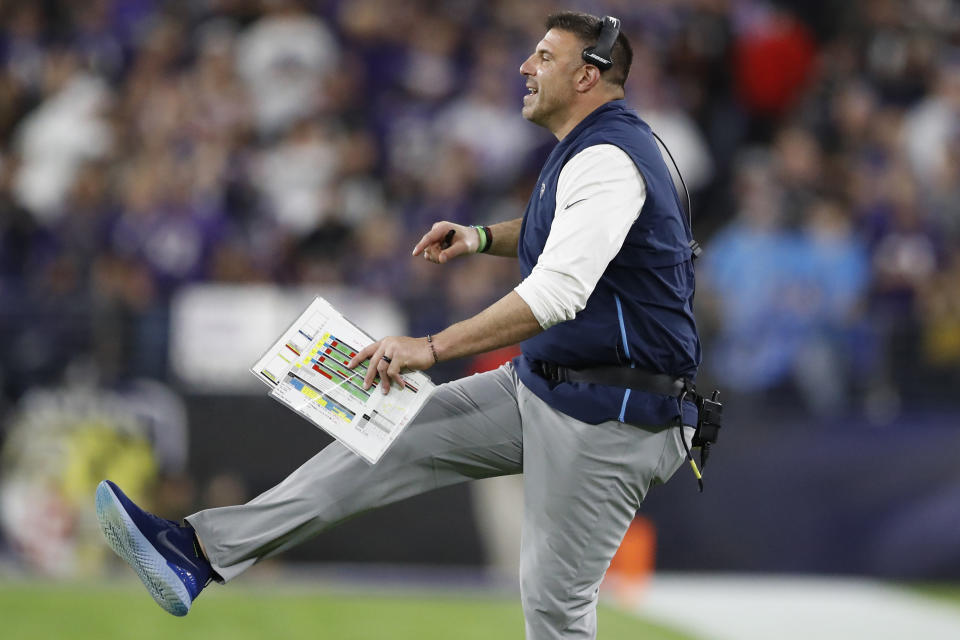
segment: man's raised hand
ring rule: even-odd
[[[412,252],[412,256],[423,255],[425,259],[438,264],[443,264],[459,255],[476,253],[479,247],[479,235],[475,228],[444,221],[434,224],[415,246]],[[450,234],[451,230],[453,234],[451,238]]]

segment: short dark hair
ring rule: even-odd
[[[545,25],[548,31],[555,28],[572,33],[587,47],[594,46],[598,41],[603,25],[602,19],[591,14],[569,11],[551,14],[547,19]],[[633,53],[631,45],[622,30],[618,36],[613,46],[611,55],[613,66],[602,74],[605,80],[618,86],[623,87],[628,76],[632,62]]]

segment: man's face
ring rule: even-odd
[[[520,72],[525,76],[528,93],[523,100],[522,114],[524,118],[536,124],[549,128],[565,120],[567,111],[575,95],[575,72],[583,63],[580,57],[582,46],[576,36],[569,32],[552,28],[538,44],[535,51],[520,67]]]

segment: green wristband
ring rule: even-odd
[[[485,252],[488,247],[488,239],[485,230],[482,226],[478,225],[473,225],[473,228],[477,231],[479,240],[478,247],[476,252],[481,253]]]

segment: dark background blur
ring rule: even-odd
[[[678,569],[773,570],[960,578],[960,476],[953,459],[960,449],[960,10],[949,0],[796,1],[704,0],[578,2],[496,1],[91,0],[83,3],[9,0],[0,4],[0,420],[3,424],[0,554],[15,566],[57,574],[95,570],[103,558],[89,516],[93,484],[108,474],[140,492],[170,518],[204,506],[241,501],[267,489],[329,439],[213,365],[196,375],[196,363],[180,353],[217,331],[239,344],[241,328],[212,327],[230,312],[215,302],[218,290],[237,293],[261,309],[274,288],[377,302],[395,313],[394,330],[422,336],[469,316],[510,290],[520,278],[512,261],[480,257],[439,268],[409,257],[410,248],[436,219],[486,224],[520,216],[553,137],[519,117],[524,84],[517,68],[543,34],[545,15],[567,7],[619,16],[635,50],[627,99],[667,142],[692,193],[695,231],[706,252],[698,264],[697,316],[705,343],[700,387],[721,386],[729,421],[712,458],[703,497],[685,469],[644,506],[659,530],[659,567]],[[480,564],[486,559],[467,488],[461,486],[371,514],[287,556],[302,559]],[[439,382],[497,364],[497,357],[445,364],[430,373]],[[274,336],[269,329],[252,341],[262,350]]]

